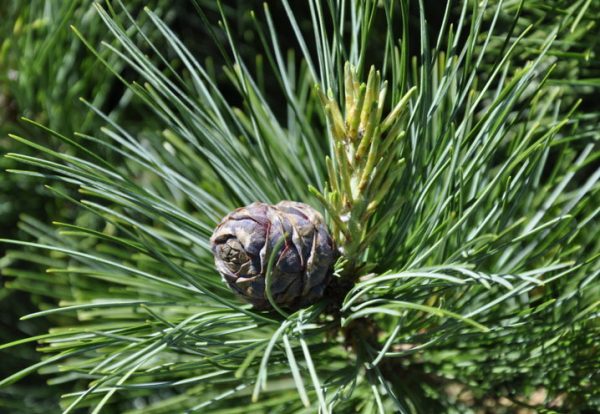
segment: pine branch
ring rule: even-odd
[[[97,50],[82,31],[75,32],[155,119],[145,131],[133,131],[92,103],[86,104],[106,127],[71,138],[32,123],[60,141],[60,148],[43,145],[14,133],[12,138],[34,149],[37,155],[8,154],[22,166],[16,172],[59,183],[48,190],[76,208],[77,220],[51,228],[25,216],[20,226],[34,241],[3,240],[12,245],[5,262],[29,260],[38,270],[24,272],[6,265],[11,287],[60,300],[58,308],[48,304],[26,318],[51,317],[57,327],[33,339],[46,359],[1,381],[6,386],[37,370],[51,376],[52,382],[73,385],[61,403],[64,413],[78,409],[154,413],[191,412],[417,412],[476,409],[507,395],[513,404],[552,409],[559,399],[564,410],[590,409],[597,363],[598,254],[597,225],[600,171],[596,167],[598,133],[587,125],[597,118],[553,82],[555,72],[566,73],[554,56],[570,50],[563,42],[564,27],[580,28],[583,15],[570,8],[546,26],[530,18],[537,13],[523,4],[496,2],[448,4],[436,33],[429,2],[366,2],[333,3],[311,0],[307,11],[284,0],[281,11],[266,4],[261,14],[237,15],[223,4],[203,11],[206,20],[218,12],[222,31],[210,30],[224,55],[220,72],[191,52],[157,13],[146,9],[144,26],[119,3],[95,9],[110,38]],[[334,266],[334,283],[323,300],[293,313],[260,311],[240,303],[218,277],[208,240],[216,223],[230,210],[257,201],[273,203],[287,198],[322,207],[343,257]],[[234,25],[251,25],[267,65],[251,62]],[[544,390],[547,401],[533,404],[529,398],[533,390]],[[471,395],[457,398],[456,388]],[[293,38],[284,43],[286,27]],[[114,157],[104,158],[96,146]],[[322,93],[311,93],[316,83]]]

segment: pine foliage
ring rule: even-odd
[[[49,332],[1,346],[6,348],[37,341],[43,360],[0,381],[7,386],[36,371],[48,375],[50,384],[70,384],[72,391],[61,398],[63,413],[86,409],[93,413],[256,412],[475,412],[493,404],[496,412],[525,409],[573,411],[598,408],[598,307],[600,303],[598,245],[599,186],[597,112],[584,110],[577,88],[597,86],[597,81],[562,57],[594,55],[575,48],[594,31],[580,10],[594,11],[590,0],[562,9],[560,0],[543,18],[523,1],[447,2],[438,25],[430,22],[435,5],[424,1],[309,1],[307,6],[283,0],[246,14],[194,3],[221,57],[208,57],[191,51],[163,19],[149,8],[137,18],[119,2],[94,6],[107,40],[98,48],[77,27],[73,31],[146,112],[148,126],[139,130],[111,117],[92,101],[85,104],[104,127],[70,136],[32,120],[30,124],[70,149],[66,152],[15,134],[11,138],[34,149],[35,154],[7,154],[20,165],[11,172],[42,178],[51,194],[77,208],[76,220],[48,225],[26,216],[20,226],[33,240],[10,240],[13,258],[35,263],[39,272],[8,267],[3,271],[14,279],[7,286],[46,296],[38,311],[23,318],[51,318],[56,324]],[[255,201],[274,203],[287,199],[305,202],[323,209],[342,249],[330,295],[320,302],[290,314],[255,310],[236,299],[216,274],[208,241],[216,223],[231,210]],[[256,44],[250,54],[235,27],[251,28]],[[356,148],[344,154],[349,136],[355,136]],[[361,187],[361,176],[374,186]]]

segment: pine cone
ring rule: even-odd
[[[274,300],[279,306],[291,309],[308,305],[321,297],[329,280],[330,269],[336,256],[333,241],[324,222],[322,215],[313,208],[303,203],[288,201],[283,201],[274,206],[258,202],[236,210],[226,216],[216,228],[211,238],[211,244],[217,269],[232,290],[259,309],[265,309],[270,307],[265,291],[265,275],[269,259],[278,242],[285,237],[272,267],[271,290]]]

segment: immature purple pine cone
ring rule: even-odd
[[[270,307],[265,290],[265,278],[269,259],[278,242],[285,237],[273,264],[271,280],[271,292],[274,300],[279,306],[291,309],[308,305],[321,297],[329,279],[329,272],[335,257],[333,241],[324,222],[322,215],[313,208],[305,204],[291,201],[283,201],[274,206],[258,202],[236,210],[226,216],[216,228],[211,238],[211,245],[217,269],[232,290],[259,309],[265,309]]]

